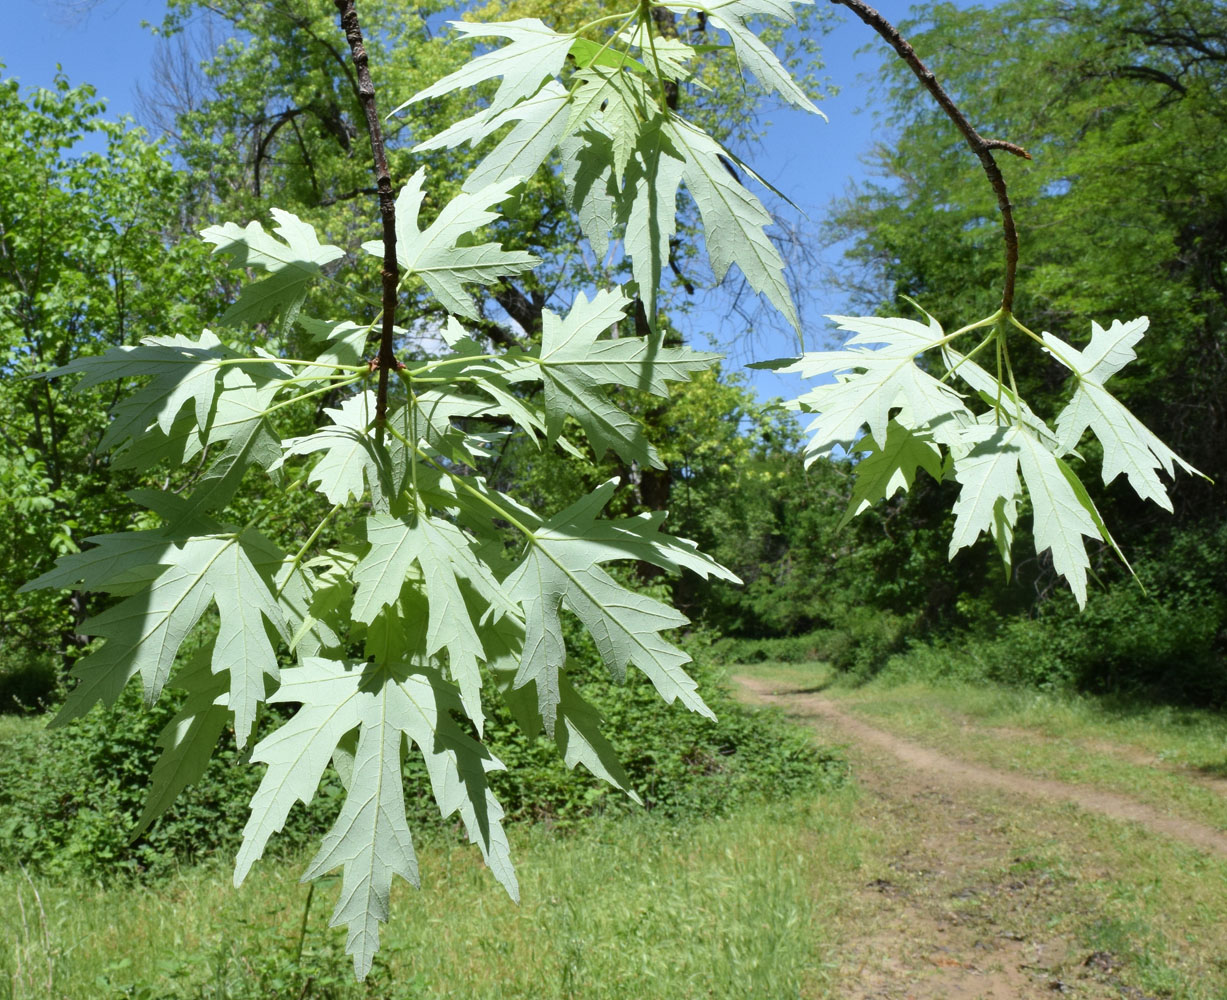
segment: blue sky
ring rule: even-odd
[[[823,41],[825,72],[842,92],[819,103],[830,122],[787,110],[770,115],[772,123],[761,150],[755,151],[749,162],[816,221],[834,197],[844,194],[853,180],[864,172],[860,161],[878,135],[869,105],[868,80],[874,77],[886,47],[875,34],[845,13],[845,21]],[[149,85],[156,40],[142,22],[161,22],[164,0],[103,0],[91,10],[74,18],[69,5],[47,2],[27,6],[28,23],[0,44],[0,61],[5,64],[4,76],[17,76],[23,87],[51,85],[58,63],[73,84],[90,83],[108,100],[110,115],[135,114],[137,84]],[[811,348],[830,342],[830,333],[821,315],[848,309],[838,291],[824,287],[822,271],[838,263],[839,248],[821,248],[820,266],[800,279],[813,291],[813,308],[807,316],[806,345]],[[777,333],[734,350],[730,362],[743,363],[753,357],[787,356],[796,353],[796,345]],[[757,371],[752,381],[761,396],[795,395],[803,389],[798,379]],[[883,14],[896,21],[907,16],[908,4],[884,1],[878,5]]]

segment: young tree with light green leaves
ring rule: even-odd
[[[754,290],[800,328],[781,253],[766,233],[772,219],[750,187],[759,175],[692,119],[671,95],[692,85],[695,60],[707,44],[728,45],[742,67],[793,106],[818,111],[756,31],[763,19],[789,23],[793,5],[766,0],[674,4],[670,29],[647,3],[607,13],[564,31],[534,18],[452,25],[467,37],[497,40],[467,63],[418,91],[392,112],[477,87],[487,97],[475,112],[418,143],[421,150],[480,147],[482,158],[451,200],[427,211],[425,167],[393,182],[355,0],[337,0],[373,154],[383,237],[360,248],[381,261],[381,306],[312,316],[302,307],[349,249],[323,242],[307,220],[276,210],[271,232],[260,222],[208,227],[203,238],[254,276],[221,320],[236,330],[299,328],[310,334],[311,353],[290,357],[231,332],[160,336],[64,364],[50,378],[79,374],[85,387],[132,377],[148,380],[114,407],[105,443],[138,468],[189,466],[201,470],[178,491],[144,489],[132,496],[157,517],[157,527],[103,536],[28,586],[87,587],[119,599],[82,628],[103,641],[80,664],[60,724],[114,698],[138,675],[150,700],[172,685],[189,695],[165,733],[143,824],[151,822],[203,768],[225,725],[245,745],[264,703],[299,705],[295,714],[251,749],[251,761],[267,767],[252,805],[234,875],[241,882],[297,801],[309,801],[330,766],[346,788],[345,803],[303,878],[343,870],[334,924],[346,924],[357,976],[369,972],[394,877],[419,879],[401,780],[405,753],[421,754],[442,814],[456,813],[499,882],[519,894],[501,813],[486,776],[501,766],[482,743],[486,700],[500,697],[524,729],[552,735],[563,758],[632,794],[594,711],[568,679],[562,614],[582,622],[615,678],[632,665],[648,676],[664,701],[709,712],[668,632],[687,621],[672,608],[625,585],[607,566],[633,561],[708,578],[734,578],[692,543],[663,531],[664,513],[602,517],[620,483],[609,480],[550,516],[495,488],[483,471],[500,436],[515,432],[538,446],[578,450],[570,434],[640,470],[662,464],[643,427],[617,404],[620,387],[658,396],[715,365],[718,356],[663,343],[658,293],[684,198],[697,205],[707,256],[717,279],[735,266]],[[935,319],[845,319],[849,346],[791,362],[806,374],[835,376],[799,401],[815,416],[811,456],[842,446],[862,453],[851,515],[911,482],[919,468],[961,483],[952,549],[990,532],[1005,556],[1025,496],[1033,507],[1037,536],[1081,599],[1085,594],[1085,539],[1108,532],[1065,459],[1088,427],[1107,445],[1106,477],[1124,472],[1139,492],[1163,501],[1158,471],[1180,461],[1113,400],[1104,384],[1126,362],[1146,322],[1113,323],[1081,351],[1026,329],[1011,309],[1018,247],[994,150],[1023,153],[1008,143],[982,139],[965,121],[963,130],[999,194],[1007,233],[1006,291],[1000,308],[947,334]],[[487,227],[556,150],[567,200],[593,250],[627,260],[630,280],[619,288],[576,288],[566,312],[544,311],[539,346],[491,350],[475,337],[472,290],[538,267],[535,255],[489,240]],[[1052,429],[1016,393],[1009,359],[1030,340],[1070,368],[1078,389]],[[429,331],[440,347],[432,359],[399,357],[398,307],[407,281],[421,282],[448,314]],[[272,538],[263,529],[289,490],[316,490],[330,507],[294,539]],[[284,411],[323,397],[331,402],[306,434],[284,435]],[[278,488],[239,521],[235,501],[251,478]],[[175,654],[216,607],[216,630],[185,664]],[[844,1],[864,19],[920,67],[891,26],[854,0]]]

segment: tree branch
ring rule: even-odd
[[[505,279],[493,288],[493,295],[496,301],[508,314],[530,337],[541,331],[545,297],[540,292],[533,292],[529,297]]]
[[[358,82],[359,99],[366,119],[371,142],[383,233],[382,302],[382,329],[378,356],[372,360],[372,367],[379,371],[375,417],[377,433],[381,438],[386,420],[389,372],[398,366],[393,354],[393,337],[399,273],[396,254],[395,209],[391,183],[373,85],[369,72],[368,61],[354,0],[333,0],[340,14],[341,25],[350,45]]]
[[[363,196],[376,195],[379,193],[377,188],[364,187],[366,188],[356,188],[346,192],[320,199],[319,204],[322,207],[327,207],[343,201],[351,200]]]
[[[261,138],[257,147],[254,164],[254,194],[256,198],[261,198],[260,168],[262,161],[268,153],[268,147],[280,129],[300,115],[305,113],[304,109],[290,108],[278,115],[269,129]]]
[[[1002,296],[1002,309],[1012,313],[1018,257],[1018,241],[1012,208],[1003,176],[992,154],[992,150],[999,149],[1029,160],[1031,155],[1020,146],[1001,140],[986,139],[978,133],[926,65],[921,61],[908,41],[902,37],[898,30],[876,10],[859,0],[829,0],[834,4],[846,7],[890,44],[929,91],[942,109],[955,125],[979,159],[996,195],[1002,215],[1005,247],[1005,277]]]

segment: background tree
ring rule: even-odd
[[[61,75],[52,90],[35,90],[22,97],[15,80],[0,81],[0,374],[0,406],[5,414],[0,438],[0,660],[45,674],[51,658],[82,645],[75,629],[86,613],[83,596],[74,593],[67,603],[51,595],[18,600],[16,587],[49,567],[57,554],[76,551],[80,528],[93,533],[120,528],[130,507],[121,494],[137,482],[132,472],[101,475],[99,445],[115,390],[71,395],[60,382],[27,378],[78,357],[157,333],[168,334],[197,328],[211,311],[197,277],[210,268],[203,247],[177,244],[176,218],[165,210],[182,202],[183,178],[131,123],[107,121],[91,87],[72,87]],[[76,145],[90,134],[101,137],[102,151],[82,155]],[[45,677],[26,693],[36,694]]]

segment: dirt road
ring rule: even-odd
[[[1227,858],[1227,836],[1208,826],[1169,815],[1124,795],[1004,772],[956,758],[889,733],[849,714],[834,700],[816,692],[776,691],[770,682],[744,677],[736,681],[749,698],[779,706],[816,729],[823,742],[845,744],[863,797],[861,809],[864,825],[882,839],[867,855],[871,869],[849,907],[839,965],[819,995],[844,1000],[1025,1000],[1063,996],[1102,1000],[1146,1000],[1149,995],[1129,982],[1119,957],[1111,951],[1090,949],[1071,928],[1094,920],[1095,896],[1020,849],[1019,830],[1043,830],[1067,849],[1077,850],[1078,815],[1091,812],[1142,826],[1151,836],[1182,841],[1214,857]]]

